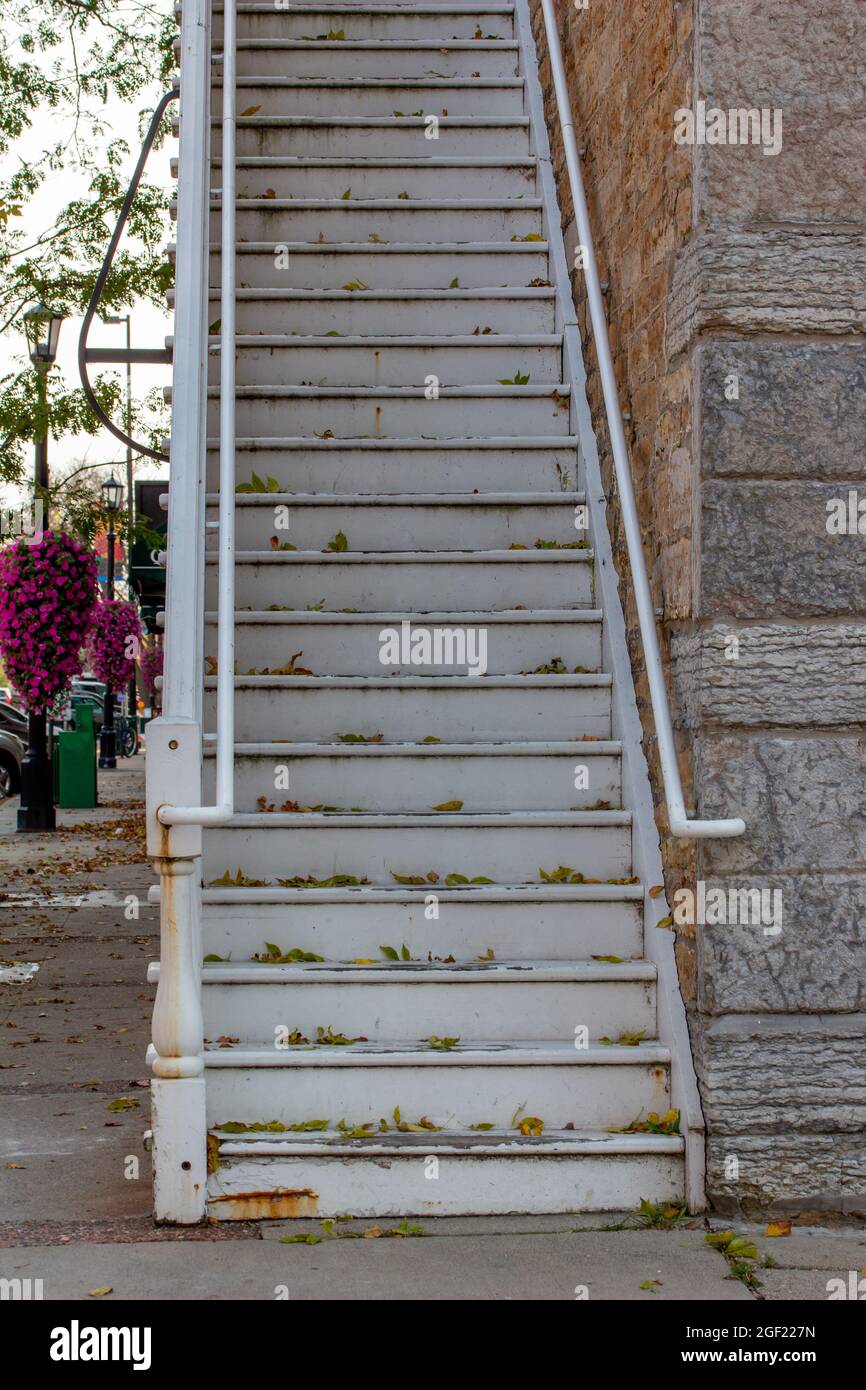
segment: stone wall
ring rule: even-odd
[[[624,585],[633,665],[654,786],[670,898],[682,887],[762,888],[781,892],[782,931],[766,933],[761,924],[680,927],[677,951],[708,1127],[708,1190],[717,1208],[866,1209],[866,730],[866,572],[863,535],[827,533],[827,505],[859,488],[866,513],[866,206],[862,191],[866,152],[866,6],[856,0],[821,6],[798,0],[588,0],[586,9],[558,0],[558,13],[602,279],[607,279],[612,341],[650,576],[659,608],[687,795],[700,816],[744,815],[746,838],[695,845],[668,838],[640,651]],[[781,129],[781,150],[766,155],[761,144],[676,144],[675,111],[766,108],[765,134]],[[616,562],[627,577],[591,335],[584,333],[590,395],[612,508]],[[567,237],[571,220],[547,65],[542,74]],[[532,3],[539,54],[545,54],[541,14]]]

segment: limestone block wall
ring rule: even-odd
[[[717,1208],[866,1209],[866,536],[856,530],[857,502],[862,499],[866,534],[866,68],[866,7],[858,0],[819,6],[807,0],[617,0],[557,0],[560,24],[602,278],[607,280],[611,335],[649,569],[658,605],[686,788],[701,816],[743,815],[749,824],[744,840],[689,844],[668,838],[634,617],[627,607],[633,663],[652,773],[670,898],[683,888],[764,889],[781,904],[781,931],[745,920],[678,926],[677,952],[708,1128],[708,1189]],[[590,394],[613,512],[615,557],[626,577],[592,339],[582,318]],[[546,61],[541,65],[567,238],[571,217]],[[676,143],[684,109],[726,136],[724,143]],[[764,143],[738,143],[729,111],[762,112]],[[828,531],[828,517],[853,491],[853,532]],[[546,52],[538,4],[533,14],[540,55]]]

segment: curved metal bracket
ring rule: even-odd
[[[160,461],[169,461],[169,454],[134,440],[112,422],[98,401],[89,378],[87,364],[91,361],[170,361],[167,353],[152,351],[140,354],[119,353],[113,354],[100,350],[87,350],[87,339],[92,322],[100,303],[120,240],[126,225],[141,179],[146,162],[151,152],[162,117],[170,102],[179,98],[179,88],[175,87],[163,95],[154,112],[102,266],[86,309],[79,338],[78,357],[79,374],[87,401],[97,418],[114,436],[137,452]]]

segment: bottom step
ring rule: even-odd
[[[251,1139],[221,1136],[218,1165],[208,1178],[209,1216],[217,1220],[241,1220],[332,1217],[346,1213],[356,1217],[527,1214],[612,1211],[636,1208],[642,1197],[658,1203],[683,1201],[683,1140],[678,1136],[559,1130],[527,1138],[500,1130],[481,1135],[462,1131],[416,1134],[391,1134],[378,1139],[350,1140],[339,1135],[273,1136]]]

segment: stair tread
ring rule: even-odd
[[[348,14],[352,15],[381,14],[400,16],[410,13],[418,13],[434,15],[467,15],[491,13],[512,16],[515,8],[512,4],[490,3],[454,3],[398,5],[356,3],[352,0],[322,0],[322,3],[292,4],[292,14]],[[237,7],[238,15],[261,14],[271,16],[275,10],[272,3],[245,3],[241,0]],[[214,9],[217,14],[223,11],[222,0],[214,0]],[[182,8],[178,2],[174,7],[179,14]]]
[[[519,51],[519,41],[512,38],[493,38],[481,40],[452,38],[448,39],[414,38],[407,37],[403,39],[358,39],[346,38],[340,41],[339,52],[354,51],[382,51],[386,53],[396,50],[405,49],[443,53],[453,51],[482,53],[487,52]],[[236,46],[238,51],[320,51],[334,53],[334,41],[298,38],[265,38],[251,39],[239,38]],[[223,59],[222,49],[217,49],[214,56],[218,59]]]
[[[351,1139],[335,1128],[317,1132],[254,1133],[245,1135],[232,1134],[217,1126],[210,1131],[220,1138],[220,1155],[259,1157],[290,1155],[337,1157],[344,1155],[378,1157],[391,1156],[398,1157],[408,1151],[468,1153],[479,1155],[534,1154],[569,1154],[596,1153],[601,1149],[610,1154],[680,1154],[685,1141],[682,1136],[646,1133],[615,1133],[603,1130],[545,1130],[541,1136],[524,1136],[513,1130],[495,1129],[483,1132],[448,1128],[416,1134],[395,1132]]]
[[[235,399],[256,399],[343,400],[381,398],[397,401],[425,399],[425,387],[421,385],[391,386],[370,385],[366,386],[335,386],[255,384],[235,386]],[[554,390],[565,400],[571,392],[566,384],[553,382],[538,386],[522,385],[513,386],[480,384],[476,385],[452,386],[442,382],[439,387],[439,399],[549,399]],[[218,385],[208,386],[207,395],[209,399],[218,399],[221,393]],[[166,388],[166,396],[171,398],[171,388]]]
[[[450,156],[423,155],[403,156],[364,156],[350,157],[299,155],[239,155],[235,162],[237,168],[295,168],[302,169],[325,168],[348,168],[357,169],[396,168],[412,170],[485,169],[537,169],[539,161],[536,156],[486,156],[482,155]],[[217,152],[210,161],[215,168],[222,164],[221,155]]]
[[[657,972],[654,965],[644,960],[626,960],[622,962],[497,960],[492,962],[459,959],[451,963],[422,961],[396,962],[377,961],[374,965],[362,965],[348,961],[284,963],[250,962],[204,963],[201,972],[202,984],[292,983],[297,984],[386,984],[403,985],[418,983],[538,983],[655,982]]]
[[[517,811],[502,812],[436,813],[394,812],[235,812],[221,829],[253,829],[310,828],[325,826],[332,828],[402,828],[411,827],[428,828],[434,825],[449,828],[544,826],[625,826],[631,825],[631,812],[624,810],[568,811]]]
[[[432,888],[394,884],[369,884],[328,889],[265,887],[203,887],[202,896],[204,904],[265,904],[330,903],[349,904],[363,902],[384,904],[396,902],[424,903],[426,895]],[[645,886],[639,883],[527,884],[502,883],[451,888],[436,887],[439,894],[447,893],[449,903],[466,902],[535,902],[602,902],[643,901]],[[159,903],[159,886],[154,884],[149,890],[149,901]]]
[[[262,74],[237,76],[236,83],[238,89],[262,87],[285,89],[299,89],[322,88],[331,91],[342,88],[380,90],[396,89],[400,90],[431,89],[438,90],[461,89],[498,89],[523,90],[525,80],[521,77],[464,78],[456,77],[393,77],[377,78],[366,76],[355,78],[340,76],[331,78],[319,76],[297,77]],[[212,84],[214,88],[222,88],[222,75],[215,73]]]
[[[229,1048],[205,1044],[205,1065],[212,1068],[234,1069],[246,1066],[265,1067],[287,1067],[440,1066],[491,1065],[498,1066],[621,1066],[666,1065],[670,1058],[669,1048],[653,1041],[631,1046],[607,1046],[591,1043],[586,1048],[576,1049],[573,1040],[563,1042],[514,1040],[506,1042],[485,1042],[459,1043],[453,1050],[432,1050],[427,1043],[367,1041],[335,1046],[312,1044],[308,1047],[276,1049],[272,1042],[234,1044]]]
[[[337,756],[379,758],[397,756],[449,757],[496,756],[537,756],[545,754],[619,754],[622,750],[621,742],[614,740],[598,740],[586,741],[577,739],[573,741],[511,741],[464,744],[444,741],[437,744],[406,742],[367,744],[348,744],[337,742],[235,742],[235,753],[244,756],[259,754],[267,757],[290,749],[292,758],[318,756],[330,757]],[[215,734],[205,734],[204,756],[213,756],[215,744]]]
[[[511,623],[602,623],[602,609],[501,609],[494,613],[478,610],[450,609],[446,612],[433,613],[385,612],[348,613],[320,612],[310,613],[305,610],[292,609],[273,612],[269,609],[240,609],[235,614],[235,623],[245,623],[249,626],[288,623],[295,627],[297,623],[309,623],[311,627],[327,627],[333,624],[344,624],[407,623],[457,623],[479,620],[504,626]],[[214,623],[218,619],[215,610],[207,609],[203,621]]]
[[[497,562],[530,564],[577,563],[590,563],[594,558],[592,550],[530,550],[491,549],[480,551],[340,551],[308,551],[300,550],[289,552],[246,550],[235,551],[236,563],[303,565],[313,563],[342,564],[396,564],[421,563],[440,564]],[[206,563],[216,563],[219,556],[214,551],[206,556]]]
[[[459,436],[436,438],[415,436],[409,437],[391,436],[387,438],[354,437],[348,436],[325,439],[303,436],[237,436],[236,451],[309,449],[330,452],[344,450],[378,451],[402,450],[494,450],[517,449],[548,450],[559,453],[577,450],[578,437],[573,435],[522,435],[518,436],[483,436],[473,437]],[[207,449],[219,449],[219,439],[208,437]]]
[[[453,506],[548,505],[552,506],[582,503],[586,497],[584,492],[516,492],[406,493],[402,494],[392,493],[314,493],[271,492],[236,494],[236,507],[258,506],[270,508],[283,502],[300,507],[309,506]],[[207,505],[215,505],[219,499],[219,492],[207,492],[206,499]]]
[[[367,302],[377,299],[391,301],[422,300],[461,300],[480,299],[493,301],[513,298],[529,300],[553,300],[556,292],[550,287],[518,286],[496,286],[460,289],[436,288],[387,288],[353,291],[329,288],[298,288],[286,287],[240,288],[236,291],[238,300],[321,300],[345,302]],[[339,345],[340,337],[330,339],[331,345]],[[497,333],[483,336],[498,337]],[[401,202],[400,207],[405,208],[406,204]]]
[[[292,254],[360,253],[386,256],[390,254],[456,255],[465,254],[517,255],[526,254],[547,254],[549,244],[545,241],[519,242],[482,240],[458,242],[346,242],[284,241],[279,244]],[[273,253],[273,242],[251,240],[237,243],[236,255]],[[274,202],[270,199],[243,199],[244,202]],[[540,336],[561,338],[560,334]],[[292,203],[297,206],[302,201],[293,199]],[[354,202],[374,201],[358,199]],[[458,338],[465,335],[453,335]]]

